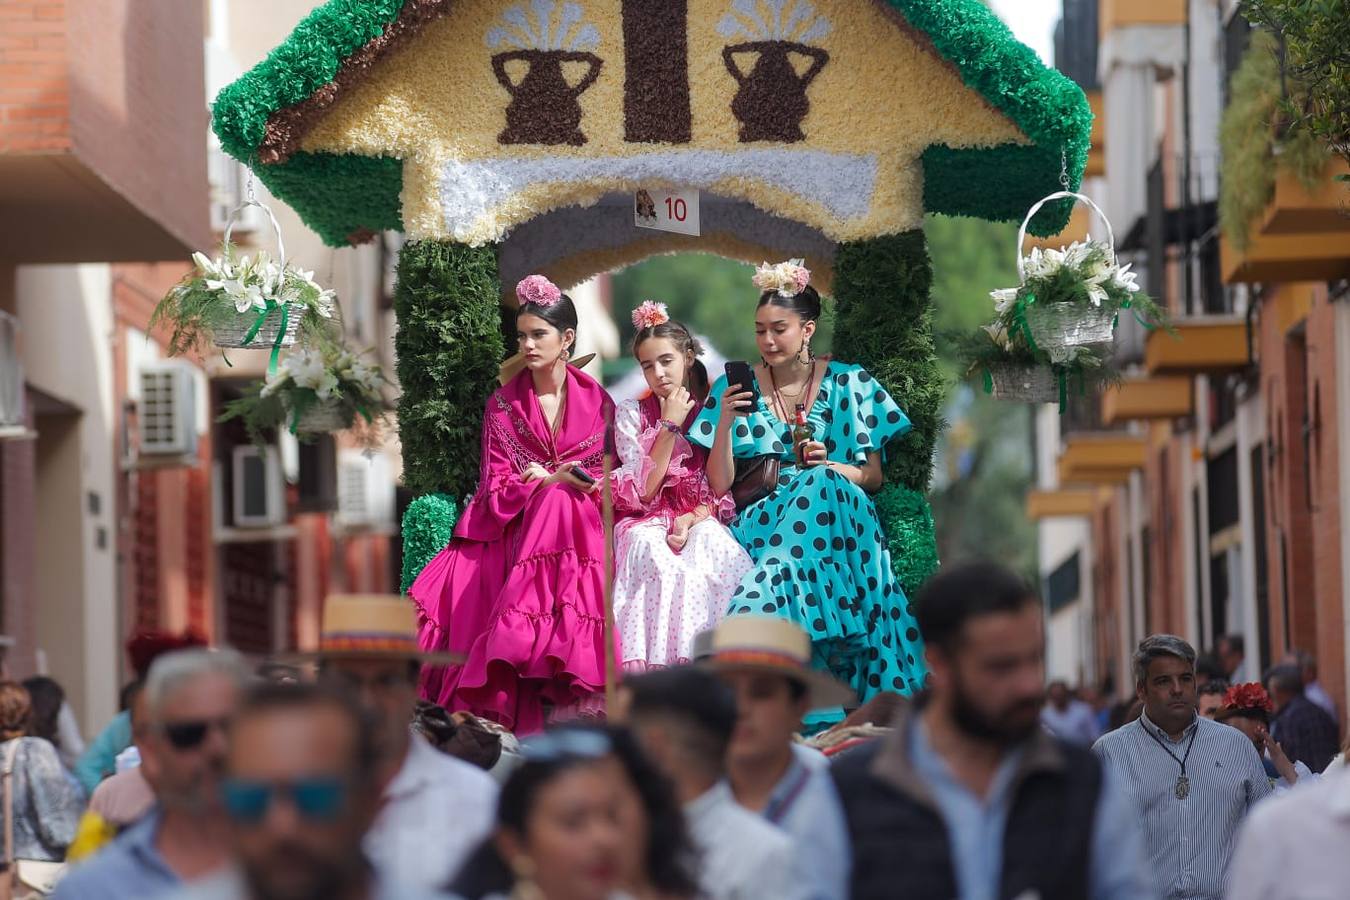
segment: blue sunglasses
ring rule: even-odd
[[[260,823],[278,796],[285,793],[301,818],[315,823],[332,821],[340,815],[347,806],[348,786],[344,780],[327,778],[300,779],[286,784],[229,779],[223,785],[224,806],[228,815],[238,823],[252,825]]]
[[[521,741],[521,754],[529,762],[554,762],[565,759],[600,759],[610,754],[613,749],[612,742],[606,734],[595,731],[563,728],[558,730],[529,737]]]

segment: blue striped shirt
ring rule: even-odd
[[[1177,742],[1143,716],[1099,739],[1092,749],[1138,809],[1144,832],[1146,851],[1159,895],[1170,900],[1219,900],[1224,894],[1225,876],[1241,823],[1252,806],[1271,793],[1272,787],[1252,742],[1239,730],[1198,716]],[[1176,790],[1181,770],[1179,763],[1195,736],[1185,765],[1190,790],[1185,799],[1178,799]]]

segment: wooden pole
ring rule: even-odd
[[[604,563],[603,586],[605,671],[605,698],[607,714],[614,709],[617,697],[618,679],[618,662],[615,651],[615,620],[613,604],[614,558],[613,544],[614,510],[611,477],[613,462],[612,453],[606,452],[603,457],[602,510],[604,534]]]

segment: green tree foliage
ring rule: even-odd
[[[684,254],[653,257],[616,273],[611,281],[613,314],[620,331],[621,346],[628,348],[634,333],[631,323],[631,311],[648,298],[667,303],[671,316],[707,338],[721,355],[729,359],[756,360],[759,355],[755,342],[754,313],[759,294],[751,282],[753,266],[707,254]],[[829,351],[832,327],[829,303],[814,345],[818,353]]]
[[[1242,11],[1253,24],[1267,28],[1282,40],[1285,90],[1283,109],[1294,130],[1307,132],[1350,163],[1350,0],[1245,0]],[[1296,89],[1290,89],[1290,82],[1296,83]]]
[[[938,449],[936,486],[930,495],[940,556],[945,563],[972,558],[999,559],[1034,577],[1036,570],[1036,528],[1025,515],[1025,495],[1031,484],[1031,407],[1000,402],[957,380],[959,364],[942,340],[938,345],[945,375],[946,413],[952,424],[941,436]],[[992,320],[994,312],[989,290],[1017,285],[1015,258],[1016,226],[972,219],[933,216],[925,224],[934,271],[934,313],[939,335],[967,333]]]

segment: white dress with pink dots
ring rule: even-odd
[[[615,525],[615,561],[614,608],[624,670],[632,672],[690,662],[695,634],[715,626],[724,614],[735,589],[753,562],[725,525],[736,515],[730,496],[718,498],[710,491],[705,472],[706,451],[678,435],[661,489],[648,502],[642,499],[643,488],[652,469],[650,450],[662,432],[658,401],[650,397],[620,404],[615,413],[616,446],[621,466],[614,476],[616,508],[621,517]],[[701,506],[712,514],[691,529],[686,543],[677,554],[666,541],[676,518]]]

